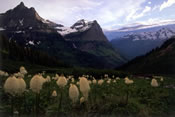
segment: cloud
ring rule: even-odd
[[[38,1],[31,0],[31,4],[36,5],[34,6],[41,16],[47,19],[55,21],[58,23],[61,23],[56,21],[62,21],[66,24],[64,25],[71,25],[78,20],[82,18],[86,18],[86,17],[83,13],[83,12],[90,11],[94,9],[100,5],[101,3],[102,2],[97,2],[90,0],[52,0],[52,2],[49,1],[51,0],[44,0],[39,2],[41,3],[37,4],[35,3]],[[27,0],[24,1],[28,2]]]
[[[120,22],[121,24],[121,18],[123,23],[124,22],[126,18],[131,12],[132,11],[136,10],[134,9],[139,9],[141,6],[146,0],[128,0],[125,2],[122,1],[124,0],[110,0],[110,3],[109,0],[102,0],[105,1],[101,6],[101,7],[97,13],[96,17],[97,21],[99,21],[100,24],[102,24],[102,26],[106,28],[107,27],[108,29],[109,25],[112,25]]]
[[[170,18],[166,19],[164,19],[160,17],[155,17],[157,18],[150,18],[146,20],[142,21],[137,21],[137,23],[145,25],[163,25],[172,24],[170,23],[174,24],[175,20]]]
[[[151,7],[147,6],[145,6],[145,8],[141,11],[143,12],[139,13],[138,12],[140,9],[141,8],[137,9],[133,9],[131,12],[126,18],[127,21],[133,20],[143,17],[147,12],[151,11]]]
[[[153,2],[149,1],[148,4],[151,4]]]
[[[133,18],[130,19],[136,19],[137,18],[142,16],[151,9],[149,7],[145,7],[144,8],[143,3],[147,2],[147,0],[128,0],[124,2],[123,0],[51,0],[1,0],[2,4],[3,3],[2,7],[0,7],[0,12],[2,11],[4,12],[4,8],[6,8],[5,10],[7,10],[14,7],[22,1],[24,2],[26,6],[30,7],[34,7],[41,17],[48,19],[57,23],[60,23],[64,25],[69,26],[76,22],[77,20],[82,19],[93,20],[97,20],[102,27],[109,27],[115,24],[115,25],[119,23],[121,24],[126,21],[126,17],[131,16],[129,17],[133,17]],[[138,10],[143,10],[143,13],[139,14]],[[134,15],[136,15],[136,17],[134,18]]]
[[[150,11],[151,9],[151,7],[147,6],[146,6],[142,13],[146,13]]]
[[[161,11],[166,8],[172,6],[174,3],[175,5],[175,0],[167,0],[169,1],[164,1],[161,5],[159,10]]]
[[[125,2],[122,1],[124,0],[52,0],[52,2],[49,1],[51,0],[44,0],[40,1],[36,0],[23,0],[30,6],[32,6],[32,4],[43,18],[49,19],[58,23],[60,23],[57,21],[63,21],[65,25],[70,26],[68,25],[72,25],[75,22],[80,19],[95,20],[97,20],[100,24],[101,25],[105,27],[107,25],[113,22],[114,24],[114,22],[118,23],[121,19],[122,18],[127,17],[131,10],[140,8],[141,6],[146,0],[128,0]]]
[[[162,21],[161,18],[149,18],[148,20],[142,21],[138,21],[138,23],[146,25],[156,24],[158,22]]]

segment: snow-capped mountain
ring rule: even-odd
[[[82,32],[86,31],[91,28],[91,27],[94,22],[95,21],[89,21],[82,19],[78,21],[74,24],[74,25],[70,27],[65,27],[63,26],[59,27],[61,26],[55,28],[58,30],[58,34],[59,33],[63,36],[65,36],[69,34],[75,33]]]
[[[131,24],[121,28],[120,28],[112,31],[124,32],[131,31],[135,31],[144,29],[148,29],[162,27],[167,27],[167,26],[175,24],[175,20],[169,20],[167,21],[161,21],[157,23],[148,24],[138,23]]]
[[[123,62],[125,62],[125,60],[119,55],[114,52],[114,50],[108,41],[103,32],[100,26],[96,20],[92,21],[88,21],[83,19],[78,21],[70,27],[66,27],[62,26],[60,27],[56,27],[58,33],[59,33],[64,37],[66,41],[72,43],[74,48],[79,49],[79,50],[93,54],[97,56],[102,56],[104,57],[106,62],[112,65],[113,64],[112,61],[114,61],[118,62],[116,61],[118,59],[119,59]],[[107,60],[108,57],[111,58],[111,61]],[[107,51],[111,53],[109,55],[107,52]],[[115,59],[112,60],[112,58],[117,58],[116,60]]]
[[[86,31],[91,28],[92,24],[96,21],[89,21],[82,19],[78,21],[74,24],[74,25],[70,27],[60,26],[54,27],[57,29],[58,33],[59,33],[63,36],[65,36],[69,34],[75,33],[82,32]]]
[[[144,54],[159,46],[165,41],[173,36],[175,36],[175,25],[173,21],[169,22],[168,24],[168,22],[154,26],[145,28],[140,28],[144,26],[140,26],[139,30],[138,28],[139,27],[138,25],[137,30],[133,30],[133,29],[137,29],[132,27],[132,31],[127,31],[131,29],[131,28],[125,29],[127,28],[123,28],[119,31],[118,29],[116,33],[114,30],[113,34],[117,36],[111,41],[112,46],[121,52],[119,53],[121,54],[126,58],[130,60],[136,57]]]
[[[157,40],[155,39],[164,40],[169,39],[171,37],[175,35],[175,29],[165,28],[163,28],[159,30],[154,32],[155,31],[151,32],[147,32],[133,33],[128,34],[124,36],[123,35],[123,39],[132,39],[133,41],[144,40]]]
[[[60,33],[63,37],[69,37],[75,35],[73,36],[77,35],[82,34],[80,33],[85,32],[92,28],[93,28],[94,25],[98,25],[97,21],[93,20],[95,21],[89,21],[82,19],[80,20],[79,20],[74,24],[70,27],[60,26],[55,27],[55,28],[59,34]]]
[[[22,1],[20,4],[13,9],[7,11],[7,12],[0,14],[0,33],[6,34],[10,41],[13,40],[21,46],[23,46],[27,48],[31,48],[48,53],[51,56],[53,56],[61,60],[74,66],[93,67],[99,67],[103,68],[106,67],[110,68],[118,66],[124,62],[123,58],[116,52],[110,43],[105,36],[100,26],[97,21],[92,21],[80,20],[78,21],[70,27],[66,27],[60,24],[57,24],[51,21],[45,19],[39,16],[39,15],[33,7],[31,8],[26,7]],[[106,53],[105,51],[110,51],[110,53]]]
[[[135,34],[150,32],[156,32],[160,30],[160,29],[167,28],[169,30],[174,30],[175,28],[175,21],[173,20],[169,21],[166,21],[153,24],[149,24],[149,25],[137,23],[122,27],[122,28],[111,30],[104,30],[105,35],[107,36],[108,40],[117,39],[119,39],[123,37],[123,36]]]

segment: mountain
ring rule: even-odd
[[[106,30],[104,30],[104,34],[107,36],[108,40],[117,39],[119,39],[124,36],[130,34],[144,32],[150,32],[154,31],[154,32],[159,30],[163,28],[167,28],[174,29],[175,27],[175,21],[173,20],[169,20],[171,21],[162,21],[155,23],[150,24],[136,23],[130,24],[126,26],[122,27],[118,29]]]
[[[20,46],[12,40],[10,41],[9,42],[8,38],[1,33],[0,34],[0,45],[1,43],[0,49],[0,53],[1,61],[0,66],[1,70],[4,70],[10,73],[13,72],[11,73],[17,72],[19,67],[22,66],[33,66],[43,68],[56,68],[60,67],[61,68],[70,67],[63,62],[55,58],[50,56],[46,53],[31,49],[31,48],[22,47]]]
[[[47,28],[48,28],[47,22],[49,25],[52,22],[48,22],[39,16],[38,14],[33,7],[31,8],[27,8],[22,1],[20,4],[13,9],[7,11],[6,13],[0,14],[0,26],[6,29],[16,30],[20,29],[24,29],[28,28],[32,29],[32,28],[36,29],[39,28],[37,29],[44,28],[42,29]]]
[[[138,57],[119,68],[121,70],[123,70],[136,73],[140,73],[155,74],[174,74],[175,72],[175,41],[175,37],[172,38],[164,42],[162,46],[158,48],[154,49],[145,55]]]
[[[106,68],[112,68],[116,66],[120,65],[124,63],[124,59],[114,50],[109,42],[104,35],[100,27],[96,21],[91,22],[88,27],[85,23],[82,27],[77,28],[81,22],[76,22],[71,28],[67,28],[60,24],[57,24],[51,21],[43,19],[39,15],[34,8],[29,8],[25,6],[23,2],[22,2],[13,9],[7,11],[7,12],[0,14],[0,31],[6,35],[9,39],[9,41],[13,40],[14,41],[21,46],[34,49],[48,54],[68,64],[75,66],[85,67]],[[69,30],[77,30],[74,32],[65,34],[65,32],[69,32]]]
[[[62,26],[63,27],[57,27],[58,30],[57,31],[68,40],[71,41],[69,40],[78,41],[97,41],[108,42],[108,41],[104,34],[103,33],[103,32],[100,26],[97,22],[96,20],[92,21],[89,21],[82,19],[78,21],[70,27],[66,27]]]
[[[162,43],[168,39],[175,35],[175,24],[172,23],[174,22],[170,22],[168,25],[167,21],[166,23],[157,25],[139,25],[130,27],[126,27],[119,29],[116,33],[117,37],[111,40],[111,43],[115,49],[117,49],[120,53],[122,55],[129,60],[130,60],[138,56],[144,55],[145,54],[155,48],[161,46]],[[167,25],[165,24],[167,23]]]
[[[63,30],[58,30],[59,33],[62,34],[63,38],[64,36],[66,40],[67,41],[73,44],[74,48],[78,49],[78,50],[92,54],[97,56],[101,58],[104,58],[106,62],[105,63],[111,66],[113,66],[114,63],[116,63],[120,66],[122,62],[125,62],[125,60],[118,54],[115,51],[103,33],[103,32],[100,26],[97,22],[98,21],[87,21],[83,19],[78,21],[69,28],[62,27],[58,29],[62,29]],[[121,61],[118,61],[119,60]]]

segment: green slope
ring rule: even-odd
[[[150,52],[143,56],[138,57],[129,62],[121,67],[119,69],[131,72],[138,73],[147,73],[164,74],[175,74],[175,38],[172,38],[168,40],[159,48],[154,49]]]

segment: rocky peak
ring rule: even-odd
[[[28,9],[22,1],[19,5],[18,5],[13,9],[11,10],[14,11],[19,11],[23,10]]]
[[[26,7],[23,2],[19,2],[21,3],[16,7],[22,8],[25,8]]]
[[[100,26],[96,20],[92,21],[89,21],[82,19],[78,21],[69,28],[66,29],[62,31],[57,31],[61,34],[68,40],[75,41],[99,41],[106,42],[108,41],[104,34],[103,33],[103,32]]]
[[[28,28],[32,27],[32,29],[37,28],[37,29],[40,28],[46,28],[50,26],[48,22],[46,20],[39,16],[39,15],[33,7],[29,8],[25,6],[23,2],[22,2],[13,9],[7,11],[6,13],[2,14],[2,16],[0,18],[1,23],[0,26],[5,28],[6,29],[15,29],[19,30]]]
[[[80,20],[79,20],[74,24],[70,27],[73,29],[75,28],[76,29],[80,29],[87,26],[91,26],[92,25],[94,21],[89,21],[82,19]]]

